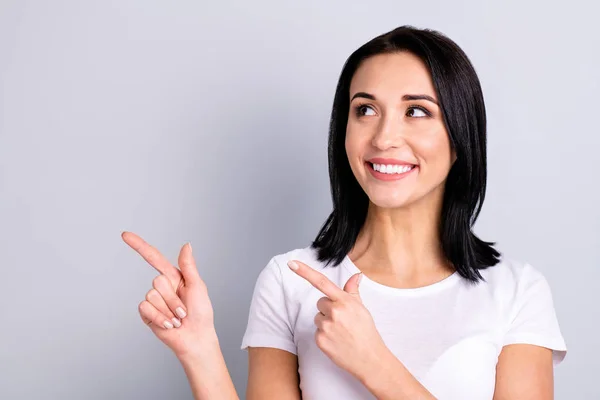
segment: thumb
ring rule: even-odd
[[[359,289],[359,285],[362,278],[362,273],[363,272],[352,275],[346,283],[343,289],[344,291],[357,297],[360,299]]]
[[[183,246],[179,254],[178,260],[178,264],[180,268],[182,275],[186,285],[193,285],[199,283],[201,279],[198,272],[195,261],[192,254],[192,250],[191,243],[188,243]]]

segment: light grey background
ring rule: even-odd
[[[482,80],[489,118],[489,190],[477,231],[485,240],[495,240],[507,256],[530,262],[544,273],[552,286],[557,314],[569,348],[567,359],[556,371],[557,399],[600,399],[597,375],[599,368],[600,195],[598,178],[600,34],[593,2],[501,1],[301,1],[155,1],[143,0],[83,1],[0,1],[0,13],[0,399],[135,399],[192,398],[184,374],[174,356],[141,322],[137,310],[156,272],[120,240],[122,229],[137,232],[175,261],[181,245],[191,239],[200,270],[209,287],[224,354],[242,399],[246,384],[247,355],[239,349],[255,279],[272,255],[309,244],[330,210],[326,152],[327,127],[334,90],[343,63],[352,51],[371,38],[405,23],[441,30],[459,43],[471,58]]]

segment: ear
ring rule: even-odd
[[[451,148],[450,151],[450,168],[452,168],[452,167],[456,161],[457,160],[457,156],[456,152],[454,148]]]
[[[457,159],[457,154],[455,148],[452,148],[451,151],[451,166],[452,164],[453,166]]]

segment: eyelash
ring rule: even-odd
[[[362,103],[364,104],[359,104],[355,106],[355,114],[357,117],[361,117],[365,116],[360,112],[363,107],[369,107],[373,109],[373,107],[367,103]],[[419,105],[414,104],[408,106],[407,110],[413,109],[417,109],[423,111],[427,117],[431,117],[432,115],[430,111],[423,107]],[[417,118],[425,118],[423,117],[414,117]]]

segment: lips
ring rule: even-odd
[[[373,158],[366,161],[372,164],[387,165],[403,165],[401,166],[407,165],[411,166],[418,165],[417,163],[398,159],[390,158],[381,158],[377,157],[379,158]]]
[[[402,179],[415,173],[418,169],[418,165],[412,164],[401,163],[391,164],[381,164],[366,162],[367,169],[368,169],[372,176],[379,180],[384,181],[394,181]]]

